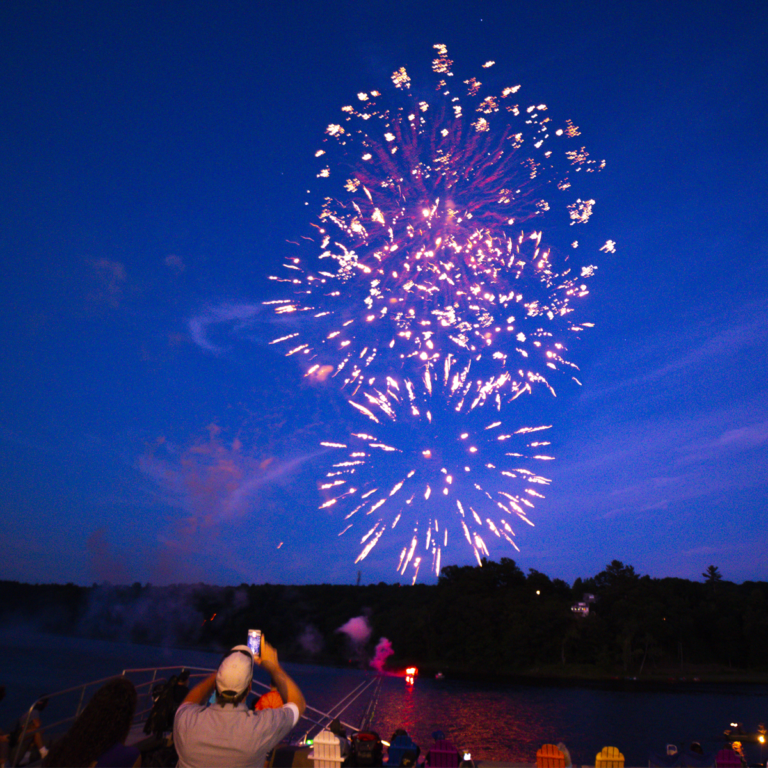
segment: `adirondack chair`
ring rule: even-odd
[[[313,743],[313,749],[308,758],[313,761],[314,768],[340,768],[344,758],[341,756],[341,742],[338,736],[326,729],[317,734]]]
[[[624,768],[624,755],[616,747],[606,746],[596,755],[595,768]]]
[[[537,751],[536,760],[536,764],[537,768],[565,768],[565,756],[554,744],[545,744]]]
[[[715,760],[716,768],[741,768],[742,763],[740,757],[730,748],[725,747],[716,753]]]
[[[426,757],[426,764],[434,768],[458,768],[460,760],[460,755],[458,750],[450,741],[443,739],[437,739],[430,749]]]

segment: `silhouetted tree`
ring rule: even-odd
[[[722,577],[717,566],[710,565],[702,575],[708,583],[712,583],[713,584],[721,581]]]
[[[425,669],[488,674],[570,671],[605,674],[649,674],[685,664],[718,664],[755,670],[767,667],[764,657],[768,641],[768,582],[749,582],[739,585],[724,580],[715,565],[703,572],[704,583],[677,578],[653,579],[616,559],[596,576],[577,578],[572,587],[532,568],[526,575],[511,558],[495,562],[483,559],[481,566],[445,566],[436,585],[302,585],[242,584],[230,587],[192,584],[158,587],[147,584],[83,586],[0,582],[0,622],[28,622],[48,632],[165,645],[221,649],[243,642],[248,627],[260,627],[286,660],[346,665],[350,663],[349,642],[338,629],[352,618],[366,615],[373,630],[369,641],[352,655],[363,665],[381,636],[389,638],[395,651],[392,668],[412,663]],[[587,617],[575,615],[569,608],[586,593],[597,595]]]

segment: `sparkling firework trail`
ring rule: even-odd
[[[559,211],[561,220],[582,224],[590,218],[594,200],[583,201],[571,192],[573,175],[603,168],[583,148],[548,150],[548,141],[574,142],[580,134],[570,121],[555,129],[544,104],[521,107],[513,98],[520,87],[505,88],[497,96],[486,96],[475,78],[449,86],[452,65],[443,46],[435,46],[439,53],[432,66],[437,79],[435,93],[413,96],[406,71],[394,73],[395,97],[374,91],[358,94],[358,106],[343,107],[344,120],[327,128],[319,178],[338,182],[325,199],[315,237],[316,256],[325,268],[309,269],[300,256],[287,261],[285,274],[271,279],[291,285],[293,297],[271,302],[277,314],[322,321],[279,336],[272,343],[284,345],[288,355],[299,355],[311,374],[327,366],[347,385],[373,373],[389,372],[402,360],[434,361],[449,353],[496,358],[489,370],[521,365],[544,372],[565,361],[562,343],[554,345],[554,337],[583,329],[570,318],[572,299],[588,293],[584,281],[594,273],[594,265],[573,268],[566,257],[557,259],[542,240],[542,225]]]
[[[433,571],[439,572],[443,551],[449,542],[466,540],[478,561],[489,555],[487,537],[505,541],[516,549],[513,526],[522,521],[532,526],[528,515],[550,481],[531,466],[554,458],[547,453],[546,425],[507,430],[497,413],[473,406],[464,396],[464,388],[454,388],[456,374],[449,365],[437,372],[426,366],[422,386],[417,387],[409,380],[397,381],[390,378],[384,391],[365,392],[363,402],[350,401],[369,421],[368,431],[353,432],[346,441],[322,444],[344,455],[336,459],[320,487],[328,496],[321,510],[341,505],[345,511],[345,533],[359,520],[365,531],[356,563],[367,557],[385,533],[398,527],[410,538],[400,555],[398,569],[403,575],[409,566],[415,567],[419,553],[430,559]]]
[[[307,372],[311,376],[324,367],[352,392],[383,375],[428,363],[438,364],[452,357],[476,361],[475,369],[485,380],[508,383],[507,396],[514,399],[523,387],[529,391],[535,385],[543,385],[554,394],[550,379],[557,371],[575,373],[577,367],[567,358],[567,337],[574,338],[591,323],[576,324],[571,318],[570,300],[588,294],[583,281],[594,273],[592,267],[582,268],[577,277],[555,273],[551,268],[550,253],[539,247],[540,232],[511,243],[504,265],[504,277],[471,284],[467,304],[444,304],[438,296],[426,307],[389,310],[393,305],[407,301],[408,285],[401,289],[407,298],[390,297],[389,304],[382,304],[378,313],[369,308],[370,291],[358,283],[339,286],[339,276],[307,275],[298,258],[290,265],[313,286],[303,298],[316,297],[317,303],[282,300],[272,303],[278,315],[299,313],[318,321],[274,339],[271,343],[288,346],[287,355],[297,355],[310,361]]]
[[[437,573],[451,524],[479,558],[489,555],[485,540],[490,535],[514,544],[510,518],[531,523],[526,514],[548,481],[525,464],[552,458],[538,451],[539,442],[525,438],[529,428],[511,430],[503,426],[504,417],[517,397],[540,389],[555,395],[555,379],[567,375],[578,383],[576,366],[567,358],[570,341],[591,324],[572,320],[573,301],[588,294],[585,282],[596,269],[549,245],[543,233],[584,226],[591,216],[596,201],[576,194],[576,182],[605,165],[590,158],[572,122],[555,123],[544,104],[521,104],[516,85],[490,95],[478,79],[455,79],[445,46],[437,45],[433,64],[434,88],[426,93],[415,88],[404,68],[393,73],[391,92],[360,92],[354,106],[342,107],[342,120],[328,126],[318,158],[320,183],[328,186],[312,238],[305,238],[309,254],[288,258],[283,274],[271,277],[288,289],[282,298],[268,302],[285,330],[270,342],[300,360],[307,376],[335,380],[368,428],[325,446],[343,452],[323,482],[324,510],[343,505],[348,527],[361,518],[369,522],[358,561],[369,555],[386,531],[399,526],[411,535],[397,569],[419,568],[425,548]],[[616,245],[609,240],[600,250],[613,253]],[[570,235],[571,251],[580,244]],[[387,486],[380,478],[398,478]]]

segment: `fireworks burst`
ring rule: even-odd
[[[508,515],[525,520],[538,486],[550,482],[519,462],[547,459],[528,449],[507,453],[499,447],[527,432],[506,430],[501,422],[512,401],[538,387],[555,395],[554,380],[559,371],[579,382],[566,348],[588,323],[574,322],[572,301],[587,294],[585,282],[596,270],[548,244],[544,234],[588,223],[596,201],[576,196],[575,181],[605,165],[590,158],[572,122],[555,123],[544,104],[522,105],[515,85],[490,95],[478,79],[455,79],[445,46],[439,46],[431,69],[436,82],[430,90],[417,90],[404,68],[393,73],[391,91],[358,93],[355,105],[342,107],[343,120],[328,126],[322,147],[316,154],[319,179],[328,186],[313,236],[304,244],[314,250],[286,260],[284,274],[270,278],[289,288],[286,296],[268,303],[286,330],[271,342],[301,360],[307,375],[336,380],[354,408],[376,426],[328,446],[348,452],[330,471],[322,488],[329,493],[325,509],[343,501],[355,507],[346,517],[376,520],[363,538],[362,560],[387,530],[399,525],[416,531],[397,568],[420,567],[415,546],[421,531],[437,573],[448,528],[438,513],[447,503],[477,558],[488,553],[482,536],[491,533],[514,544]],[[507,490],[511,479],[526,487],[515,494]],[[398,477],[387,489],[377,477]],[[502,518],[490,518],[487,508],[501,510]],[[491,406],[496,413],[490,419],[482,406]],[[613,253],[611,240],[602,249]]]
[[[580,131],[569,121],[555,129],[544,104],[522,107],[515,99],[519,86],[504,88],[498,96],[484,95],[482,84],[473,78],[453,86],[451,64],[444,46],[435,46],[439,53],[432,66],[437,79],[435,92],[415,96],[404,69],[393,74],[394,94],[383,95],[377,91],[358,94],[359,106],[343,106],[344,120],[327,128],[318,177],[336,185],[325,199],[316,229],[318,269],[309,269],[300,256],[287,261],[285,275],[270,278],[291,285],[292,297],[270,302],[277,314],[317,320],[277,337],[272,343],[285,345],[288,355],[300,355],[310,374],[327,365],[348,385],[371,373],[390,373],[400,360],[435,361],[447,354],[496,355],[496,368],[516,367],[515,354],[527,359],[519,364],[541,370],[566,362],[556,337],[585,327],[570,321],[571,300],[588,292],[584,281],[595,272],[593,264],[576,268],[542,241],[542,226],[547,219],[584,225],[591,216],[594,200],[583,201],[572,193],[572,176],[604,167],[576,143]],[[565,142],[556,153],[547,147],[551,141]]]
[[[289,265],[298,276],[291,281],[310,286],[300,298],[272,301],[276,313],[316,320],[271,341],[289,346],[287,354],[308,359],[307,374],[312,376],[323,367],[330,367],[343,386],[356,392],[360,386],[414,365],[438,364],[452,357],[477,361],[476,369],[484,368],[484,380],[509,384],[508,393],[512,398],[538,382],[555,394],[549,380],[555,371],[570,371],[575,379],[576,366],[567,359],[567,336],[574,338],[591,323],[575,323],[571,318],[571,299],[587,295],[585,280],[595,272],[593,267],[584,267],[573,277],[570,268],[559,274],[552,268],[550,251],[540,248],[540,231],[508,243],[507,256],[483,282],[473,282],[467,292],[469,296],[466,305],[442,302],[438,296],[425,307],[390,308],[409,301],[407,286],[402,289],[403,297],[394,295],[375,312],[369,306],[370,292],[358,282],[343,285],[339,274],[307,274],[298,258]]]
[[[358,520],[367,519],[358,562],[366,557],[386,531],[399,527],[413,533],[409,545],[401,552],[398,569],[403,575],[410,564],[418,569],[422,550],[429,554],[432,569],[439,573],[443,548],[451,541],[465,538],[478,560],[489,554],[485,539],[492,535],[516,547],[512,524],[521,521],[533,525],[527,515],[550,481],[531,468],[538,462],[551,460],[543,433],[551,426],[521,427],[510,433],[499,417],[467,398],[466,369],[454,371],[449,360],[439,372],[425,365],[421,382],[388,378],[385,390],[365,391],[363,398],[350,399],[350,404],[369,420],[368,431],[354,432],[344,443],[324,442],[325,446],[345,453],[335,461],[320,487],[328,496],[321,508],[331,508],[341,502],[346,511],[344,534]],[[394,479],[383,483],[383,476]]]

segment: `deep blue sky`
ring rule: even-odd
[[[593,227],[618,243],[616,255],[603,255],[580,314],[597,324],[573,350],[584,387],[540,402],[553,424],[552,484],[532,515],[536,527],[517,526],[521,554],[499,547],[492,554],[567,580],[594,574],[617,558],[645,574],[696,579],[712,563],[730,580],[768,579],[768,236],[768,5],[737,0],[477,2],[37,2],[26,0],[1,5],[0,237],[3,347],[0,398],[1,578],[40,581],[272,583],[341,582],[397,581],[392,556],[405,542],[396,538],[357,567],[358,539],[337,536],[342,521],[318,509],[322,438],[342,434],[349,414],[333,389],[302,384],[299,368],[264,343],[271,329],[243,332],[238,319],[276,292],[267,280],[316,212],[303,201],[315,184],[313,158],[325,128],[358,91],[384,87],[396,67],[425,68],[437,43],[446,43],[456,70],[471,78],[488,59],[496,60],[496,76],[523,87],[520,96],[578,124],[591,153],[609,162],[599,181]],[[442,563],[474,563],[470,550],[456,542]]]

